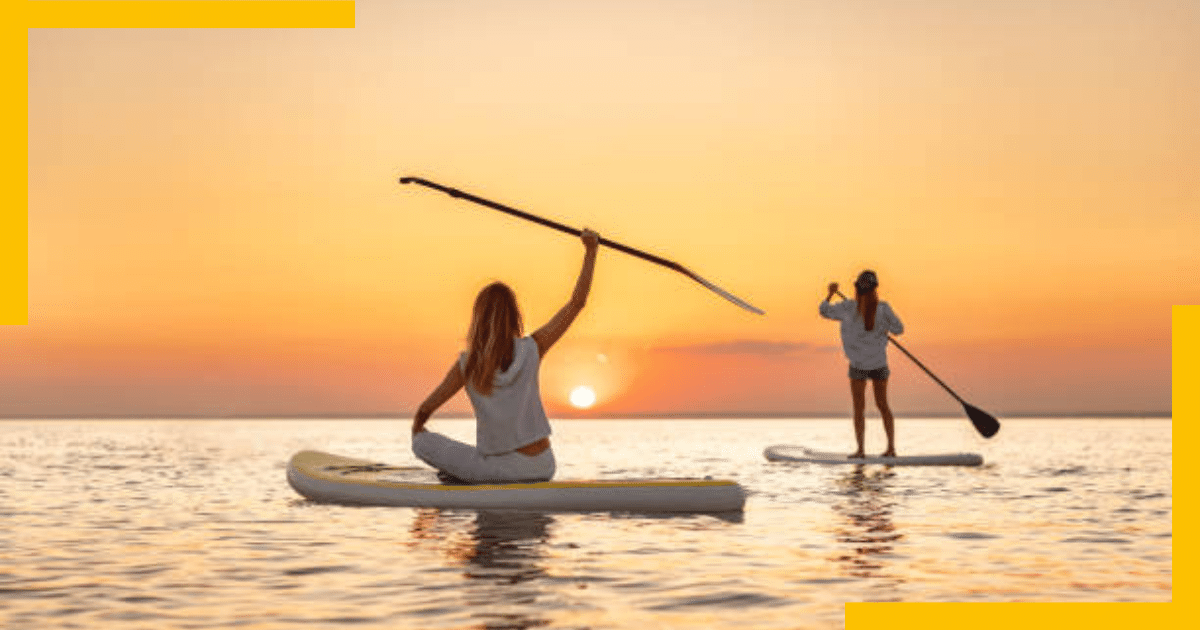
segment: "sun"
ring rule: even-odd
[[[596,400],[596,396],[594,391],[591,387],[585,386],[579,386],[572,390],[569,396],[570,403],[577,408],[587,408],[592,406]]]

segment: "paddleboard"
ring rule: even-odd
[[[983,464],[982,455],[971,453],[961,453],[914,455],[902,455],[895,457],[885,457],[873,456],[851,459],[848,453],[835,453],[815,451],[801,446],[776,445],[765,448],[764,455],[767,459],[773,461],[814,463],[821,464],[878,464],[894,466],[979,466]]]
[[[742,511],[746,493],[738,483],[729,480],[683,479],[581,480],[469,485],[436,483],[432,469],[398,467],[316,451],[300,451],[292,457],[287,468],[287,481],[300,495],[317,502],[343,504],[464,509],[558,511],[668,512],[715,512]]]

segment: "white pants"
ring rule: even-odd
[[[534,456],[528,456],[515,451],[503,454],[487,456],[481,455],[475,447],[429,431],[423,431],[413,437],[412,450],[418,458],[437,469],[469,483],[549,481],[556,471],[556,463],[551,447]]]

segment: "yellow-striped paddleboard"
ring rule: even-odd
[[[957,453],[914,455],[904,455],[893,457],[870,456],[862,458],[851,458],[845,453],[832,453],[816,451],[801,446],[776,445],[765,448],[764,457],[771,461],[848,465],[879,464],[893,466],[979,466],[983,464],[983,456],[973,453]]]
[[[292,457],[287,468],[287,481],[301,495],[316,502],[346,504],[465,509],[558,511],[675,512],[719,512],[742,511],[746,492],[738,483],[729,480],[685,479],[586,480],[472,485],[453,485],[415,481],[414,478],[428,478],[432,471],[398,467],[316,451],[300,451]]]

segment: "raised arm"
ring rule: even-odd
[[[598,233],[585,228],[580,236],[585,248],[585,254],[581,270],[570,300],[544,325],[532,334],[537,344],[540,356],[544,356],[548,351],[566,332],[585,305],[591,288],[599,238]]]
[[[831,301],[832,297],[838,293],[838,283],[830,283],[828,286],[828,294],[824,301],[819,306],[819,314],[823,317],[828,319],[839,320],[841,319],[839,311]]]
[[[464,386],[465,380],[457,360],[443,380],[419,407],[413,420],[412,431],[413,435],[425,430],[424,426],[435,411],[446,402]]]

